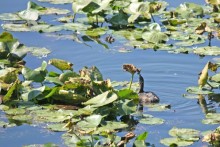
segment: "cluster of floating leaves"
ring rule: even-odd
[[[42,33],[60,32],[57,34],[47,35],[65,39],[72,39],[77,42],[86,44],[87,41],[93,41],[101,45],[105,48],[109,48],[109,45],[115,42],[123,43],[130,48],[165,50],[172,53],[193,53],[201,55],[220,55],[219,47],[215,46],[211,46],[212,39],[218,39],[220,35],[218,27],[219,23],[219,7],[217,2],[207,1],[207,5],[201,5],[193,3],[184,3],[176,8],[170,9],[166,8],[169,4],[164,1],[149,2],[147,1],[129,1],[99,0],[85,0],[75,1],[66,0],[62,1],[56,0],[39,0],[39,2],[48,2],[54,4],[72,4],[72,10],[61,9],[49,7],[45,7],[30,1],[27,5],[27,9],[16,13],[6,13],[0,14],[0,19],[6,21],[6,23],[2,24],[2,28],[8,31],[36,31]],[[52,14],[58,14],[57,19],[60,23],[55,25],[42,21],[41,22],[40,16],[45,15],[50,15]],[[69,35],[60,33],[65,30],[65,31],[73,32]],[[115,41],[109,41],[109,39],[104,39],[106,35]],[[59,14],[65,15],[59,18]],[[71,15],[71,10],[74,13]]]
[[[5,32],[0,35],[0,41],[3,47],[1,51],[0,86],[0,99],[1,101],[0,110],[4,111],[7,117],[9,122],[0,121],[0,127],[6,128],[15,126],[24,123],[40,125],[38,124],[46,124],[46,128],[53,131],[60,132],[67,132],[62,136],[66,144],[71,146],[75,144],[83,144],[83,146],[99,144],[126,144],[128,140],[124,140],[123,137],[117,136],[116,132],[123,130],[131,130],[132,127],[138,123],[153,125],[164,123],[164,120],[159,118],[155,118],[149,115],[141,115],[141,119],[136,120],[134,114],[137,109],[138,95],[135,89],[137,89],[137,84],[133,84],[132,89],[128,89],[128,82],[116,82],[112,85],[109,79],[105,80],[97,67],[83,67],[79,72],[75,72],[72,63],[61,59],[51,59],[47,62],[43,61],[40,67],[35,69],[31,69],[25,65],[25,61],[23,59],[27,53],[32,51],[24,48],[28,48],[21,44],[9,33]],[[145,132],[145,135],[141,134],[136,139],[135,144],[145,144],[145,140],[147,136]],[[48,71],[47,66],[53,66],[61,71],[60,72]],[[115,140],[110,140],[111,136],[117,139]],[[134,122],[130,125],[128,122]],[[126,116],[134,116],[134,117],[128,117]],[[16,42],[18,45],[14,45]],[[86,138],[90,140],[84,140]]]
[[[74,71],[72,63],[59,59],[51,59],[49,62],[43,61],[41,66],[35,69],[31,69],[25,66],[23,59],[27,53],[42,57],[50,52],[45,48],[27,47],[22,44],[9,33],[5,32],[0,35],[0,102],[7,105],[0,105],[10,119],[16,122],[37,123],[48,123],[48,129],[55,131],[69,131],[62,136],[68,146],[79,145],[87,146],[103,144],[108,146],[117,144],[124,141],[123,137],[117,136],[117,131],[133,128],[126,123],[125,119],[118,119],[118,117],[125,118],[129,115],[134,116],[137,109],[137,94],[130,85],[129,88],[116,90],[109,80],[103,80],[102,75],[97,67],[84,67],[79,73]],[[166,50],[172,53],[193,53],[201,55],[219,55],[220,48],[216,46],[212,46],[212,39],[218,39],[219,35],[219,5],[218,1],[207,1],[207,5],[203,6],[192,3],[185,3],[174,9],[167,10],[168,3],[164,1],[150,2],[105,0],[101,1],[97,0],[62,0],[39,0],[39,2],[49,2],[55,4],[72,4],[74,15],[70,14],[70,10],[47,7],[42,6],[30,1],[27,5],[27,9],[16,13],[8,13],[0,14],[0,20],[6,21],[1,27],[7,31],[32,31],[43,33],[60,38],[69,38],[86,45],[85,41],[93,41],[101,45],[106,48],[111,44],[117,41],[124,43],[126,39],[125,45],[131,47],[145,49]],[[199,140],[199,131],[192,129],[186,129],[172,128],[169,133],[174,138],[166,138],[159,141],[163,144],[169,146],[173,144],[180,146],[185,146],[190,145],[194,142]],[[187,91],[194,94],[209,94],[214,92],[204,87],[219,87],[219,75],[217,74],[209,78],[208,70],[218,69],[209,62],[202,71],[198,83],[199,87],[189,87]],[[144,124],[162,124],[165,120],[144,114],[139,117],[138,122]],[[207,113],[206,117],[202,122],[206,124],[219,124],[220,120],[218,114],[210,113],[204,109]],[[42,15],[50,15],[55,13],[60,24],[58,25],[49,24],[40,19]],[[219,142],[219,130],[218,128],[205,136],[203,141],[212,142],[214,137]],[[136,146],[145,144],[147,133],[145,132],[137,137],[134,143]],[[167,110],[170,105],[156,105],[149,106],[149,110],[156,111]],[[6,122],[0,121],[0,127],[12,127],[16,125],[12,122]],[[57,68],[63,73],[49,72],[47,69],[48,64]],[[65,35],[60,32],[65,31],[71,32],[71,35]],[[115,41],[107,41],[110,39],[103,39],[107,35]],[[44,106],[51,103],[56,104],[66,104],[60,105]],[[53,32],[59,32],[59,35],[49,34]],[[115,83],[115,85],[123,87],[121,83]],[[13,107],[19,107],[10,110],[8,106]],[[20,73],[24,79],[19,78]],[[65,108],[72,109],[74,110],[65,110]],[[59,14],[65,15],[63,18]],[[129,84],[125,84],[127,88]]]

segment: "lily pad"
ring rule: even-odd
[[[199,134],[200,132],[198,130],[186,128],[179,128],[173,127],[169,132],[169,133],[171,136],[179,138],[180,140],[191,141],[198,141],[200,138],[200,134]]]
[[[169,104],[148,104],[144,106],[147,106],[149,111],[165,111],[170,109],[171,107],[171,105]]]
[[[218,113],[208,113],[206,116],[206,118],[202,120],[202,123],[205,124],[220,124],[220,114]]]
[[[66,4],[71,3],[74,1],[72,0],[37,0],[41,2],[46,2],[54,4]]]
[[[61,59],[57,59],[53,58],[55,59],[50,59],[48,63],[49,64],[50,64],[54,66],[62,71],[65,70],[74,70],[72,68],[73,64],[67,61]]]
[[[200,47],[193,50],[195,51],[192,51],[196,54],[203,55],[208,55],[215,56],[220,55],[220,48],[216,46],[213,46],[209,47],[211,46],[207,46],[205,47]]]
[[[2,121],[0,121],[0,127],[2,128],[13,127],[17,125],[13,123],[9,123]]]
[[[117,96],[115,93],[112,93],[108,91],[107,91],[103,93],[99,95],[98,95],[95,97],[91,99],[86,102],[82,103],[85,105],[91,105],[93,107],[100,107],[111,103],[115,101],[115,99],[116,101],[118,97]]]
[[[58,123],[56,124],[50,124],[46,127],[49,129],[55,132],[61,132],[68,131],[68,128],[63,127],[65,126],[65,123]]]
[[[189,87],[185,90],[189,93],[194,94],[212,94],[213,92],[209,90],[202,88],[204,89],[202,89],[198,87],[194,86],[195,87]]]
[[[147,41],[155,44],[162,43],[164,43],[168,41],[169,40],[168,36],[164,33],[159,31],[152,31],[150,32],[145,32],[142,34],[142,38]]]
[[[161,139],[160,142],[162,144],[167,146],[171,146],[175,144],[175,145],[179,146],[183,146],[183,147],[191,145],[195,142],[191,141],[188,141],[182,140],[178,138],[163,138],[165,139]]]
[[[26,110],[25,112],[25,109],[19,108],[13,108],[15,109],[10,109],[5,111],[6,114],[11,115],[21,115],[25,114]]]
[[[94,128],[98,126],[100,124],[103,117],[104,116],[98,115],[92,115],[85,118],[85,119],[77,123],[77,126],[84,130],[88,129],[89,128]]]
[[[151,125],[159,125],[164,123],[164,120],[160,118],[150,117],[145,117],[141,119],[140,118],[139,123]]]
[[[13,120],[24,121],[28,121],[32,119],[32,116],[28,115],[17,115],[12,117]]]

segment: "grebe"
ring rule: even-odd
[[[158,103],[160,100],[158,96],[153,92],[147,91],[146,93],[144,90],[144,79],[141,75],[139,71],[138,73],[139,77],[139,83],[140,89],[138,94],[139,96],[139,102],[140,104],[153,103]]]

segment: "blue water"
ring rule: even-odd
[[[134,132],[138,134],[145,130],[149,132],[149,136],[147,141],[156,146],[164,146],[159,143],[159,140],[165,137],[169,137],[168,132],[173,126],[191,128],[197,129],[203,131],[216,128],[216,125],[205,125],[200,122],[205,117],[202,109],[195,99],[187,99],[182,97],[182,94],[186,93],[185,89],[189,86],[197,85],[198,74],[207,62],[212,60],[214,57],[208,56],[202,58],[193,54],[170,54],[165,51],[158,51],[134,49],[129,53],[121,53],[117,51],[124,46],[115,42],[110,49],[105,49],[101,46],[94,43],[89,43],[92,47],[77,43],[70,40],[58,40],[52,37],[48,37],[47,34],[42,34],[34,32],[11,32],[21,42],[28,46],[46,47],[53,52],[46,58],[36,58],[30,55],[25,58],[27,62],[26,66],[33,68],[40,66],[43,60],[48,60],[52,58],[59,58],[71,61],[74,65],[74,70],[77,71],[84,66],[89,66],[96,65],[102,73],[105,79],[109,78],[113,81],[126,81],[130,79],[130,74],[122,70],[122,65],[125,63],[131,63],[142,69],[142,74],[145,79],[145,90],[154,91],[161,99],[161,103],[171,104],[171,110],[164,112],[149,112],[145,109],[144,112],[152,114],[153,116],[165,119],[165,124],[159,125],[144,125],[138,124],[137,128]],[[53,142],[61,146],[64,146],[60,137],[61,133],[53,133],[41,127],[35,127],[24,124],[24,125],[12,128],[0,129],[0,146],[18,147],[19,146],[30,144]],[[15,12],[25,9],[28,0],[17,1],[9,0],[0,0],[0,13]],[[177,6],[184,0],[167,0],[170,4],[171,7]],[[191,2],[203,4],[205,0],[189,0],[186,2]],[[200,141],[191,146],[201,146],[205,144]],[[65,5],[63,6],[59,5],[59,7],[66,8],[71,10],[71,5]],[[44,6],[58,6],[43,3]],[[0,112],[0,118],[4,118],[4,114]],[[138,81],[137,77],[135,77],[134,81]],[[218,41],[213,43],[219,45]],[[0,34],[3,30],[0,27]],[[53,70],[53,66],[48,68]],[[1,20],[0,23],[4,23]]]

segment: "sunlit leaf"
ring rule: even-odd
[[[31,9],[26,9],[28,10],[24,10],[18,13],[18,16],[25,20],[29,20],[28,21],[30,20],[35,21],[39,19],[39,16],[38,11]]]
[[[23,100],[28,101],[30,101],[35,98],[41,94],[43,94],[41,93],[45,90],[45,86],[44,86],[37,88],[33,89],[26,93],[22,94],[22,96]]]
[[[117,94],[118,94],[119,98],[126,99],[138,99],[138,94],[136,93],[132,90],[126,89],[121,89],[123,90],[119,90]]]
[[[202,89],[198,87],[194,86],[195,87],[192,86],[190,87],[189,87],[185,90],[189,93],[194,94],[210,94],[214,92],[211,91],[206,89]]]
[[[141,119],[140,118],[139,123],[151,125],[157,125],[165,123],[164,122],[164,120],[160,118],[150,117],[151,118],[145,117]]]
[[[202,120],[202,123],[205,124],[220,124],[220,114],[218,113],[208,113],[206,116],[206,118]]]
[[[12,117],[12,119],[20,121],[30,121],[32,118],[32,116],[28,115],[16,115]]]
[[[71,3],[74,1],[72,0],[39,0],[37,1],[44,2],[48,2],[54,4],[64,4]]]
[[[200,138],[200,132],[198,130],[186,128],[179,128],[173,127],[169,132],[170,135],[174,137],[176,137],[182,140],[191,141],[198,141]]]
[[[68,128],[62,127],[66,124],[62,123],[58,123],[56,124],[51,124],[47,126],[47,128],[55,132],[61,132],[68,131]]]
[[[98,126],[100,124],[103,117],[104,116],[98,115],[92,115],[85,118],[85,119],[77,123],[77,126],[84,130],[88,128],[94,128]]]
[[[10,109],[4,112],[7,114],[10,115],[21,115],[25,114],[26,110],[25,112],[25,109],[19,108],[13,108],[15,109]]]
[[[54,66],[62,71],[65,70],[74,70],[72,68],[73,64],[67,61],[61,59],[57,59],[53,58],[55,59],[50,59],[48,63],[49,64],[50,64]]]
[[[199,75],[198,83],[200,90],[206,83],[207,85],[208,75],[209,63],[211,62],[207,62],[205,66],[202,70],[200,74]]]
[[[208,55],[215,56],[220,55],[220,48],[216,46],[207,46],[203,47],[199,47],[193,50],[195,51],[192,51],[196,54],[203,55]]]
[[[167,35],[165,33],[157,31],[153,31],[149,32],[145,32],[142,34],[142,38],[147,41],[153,43],[157,44],[160,43],[164,43],[168,41],[169,39]]]
[[[180,140],[179,138],[163,138],[165,139],[162,139],[161,138],[160,143],[165,145],[168,146],[172,146],[172,145],[176,146],[180,146],[181,147],[182,146],[183,147],[191,145],[195,142],[191,141]]]
[[[115,93],[112,93],[108,91],[105,92],[101,94],[96,96],[97,97],[92,98],[89,100],[83,103],[85,105],[91,105],[93,107],[98,107],[106,105],[111,103],[115,101],[115,99],[116,101],[118,97],[117,96]]]

